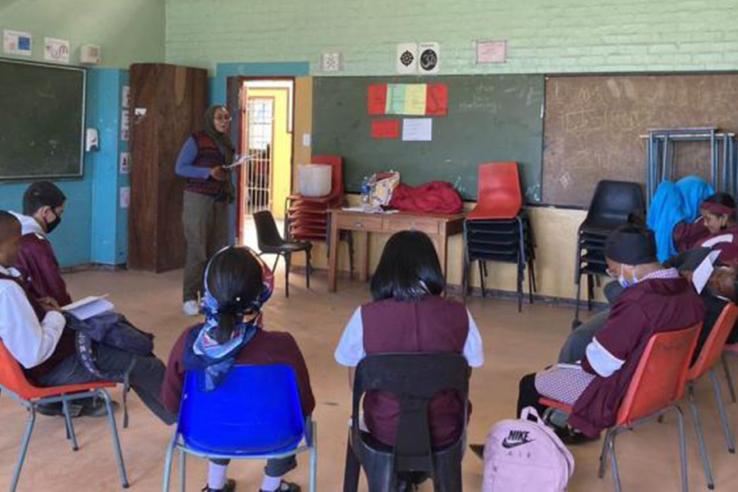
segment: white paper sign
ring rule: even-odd
[[[506,62],[506,41],[476,41],[476,64],[493,63],[502,63]]]
[[[399,74],[413,74],[417,73],[418,61],[418,47],[416,43],[402,43],[397,45],[396,60],[396,72]]]
[[[70,44],[68,40],[44,37],[45,44],[44,53],[44,59],[49,61],[65,63],[69,63],[70,53]]]
[[[32,55],[32,37],[30,33],[10,30],[4,30],[3,46],[5,54],[30,56]]]
[[[119,204],[121,209],[128,209],[130,205],[130,187],[121,187],[119,191],[120,191],[119,196]]]
[[[123,141],[128,141],[129,139],[130,124],[129,111],[126,109],[121,112],[121,132],[120,139]]]
[[[711,251],[694,271],[692,277],[692,282],[698,294],[700,294],[709,280],[710,277],[714,269],[714,264],[720,254],[719,250]]]
[[[440,62],[440,47],[439,43],[433,42],[427,42],[418,44],[418,72],[422,74],[435,74],[439,72]]]
[[[311,134],[309,133],[304,133],[302,136],[302,146],[305,147],[310,147],[311,145]]]
[[[402,132],[402,141],[432,141],[432,119],[428,118],[414,118],[412,119],[403,119]]]
[[[119,170],[120,174],[130,174],[130,154],[127,152],[121,152],[119,160]]]
[[[129,108],[130,96],[130,86],[127,86],[127,85],[122,87],[121,96],[121,101],[122,107],[123,109],[127,109]]]

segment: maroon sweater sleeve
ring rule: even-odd
[[[681,223],[676,225],[673,231],[673,237],[676,247],[679,252],[683,252],[696,247],[697,243],[709,237],[710,233],[701,220],[690,224]]]
[[[183,360],[185,344],[190,329],[184,331],[175,344],[170,354],[161,391],[161,400],[165,408],[171,413],[178,414],[184,381],[185,371]]]
[[[52,297],[61,306],[70,304],[72,300],[61,274],[59,265],[49,241],[39,237],[35,233],[24,234],[21,240],[21,245],[16,266],[25,278],[29,280],[29,289],[32,295],[37,298]]]

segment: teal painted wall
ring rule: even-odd
[[[335,50],[343,52],[346,75],[380,75],[394,73],[395,44],[409,41],[435,41],[441,44],[441,73],[513,73],[738,69],[738,31],[735,27],[735,0],[674,0],[667,2],[640,0],[529,0],[514,2],[499,0],[323,0],[319,2],[300,0],[249,2],[241,0],[166,0],[166,57],[168,62],[214,68],[219,62],[239,62],[308,60],[313,74],[320,73],[318,63],[321,52]],[[472,42],[477,39],[506,39],[508,43],[508,62],[504,64],[475,66]]]
[[[33,59],[43,61],[44,37],[62,38],[70,41],[71,63],[78,63],[80,44],[99,44],[102,48],[102,66],[124,68],[135,62],[161,62],[164,58],[164,0],[0,0],[0,29],[9,29],[30,32],[33,37]]]

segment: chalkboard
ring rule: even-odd
[[[654,128],[716,127],[731,132],[738,130],[738,73],[706,74],[554,76],[546,79],[546,97],[543,177],[543,202],[547,204],[587,207],[598,181],[602,179],[614,179],[645,183],[646,141],[639,137]],[[681,143],[674,148],[675,178],[691,174],[707,177],[709,170],[709,144],[696,143]]]
[[[453,183],[465,199],[476,199],[478,164],[494,161],[516,161],[520,163],[523,186],[528,202],[538,202],[540,198],[544,77],[540,75],[462,75],[430,77],[318,77],[314,79],[312,154],[335,154],[343,156],[345,183],[348,192],[359,192],[363,177],[378,171],[392,169],[400,172],[403,182],[412,186],[435,180],[443,180]],[[374,83],[442,83],[448,85],[448,115],[433,117],[432,142],[421,142],[371,138],[371,120],[379,118],[404,118],[400,116],[369,116],[367,104],[368,87]]]
[[[30,179],[44,177],[80,177],[83,171],[83,140],[86,71],[80,68],[23,62],[12,60],[0,60],[0,179]]]

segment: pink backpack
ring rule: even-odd
[[[500,421],[491,428],[487,437],[484,453],[484,467],[483,492],[562,492],[566,490],[567,484],[574,471],[574,457],[552,430],[544,424],[533,407],[528,407],[522,410],[520,419],[512,419]],[[535,421],[528,419],[534,417]]]

